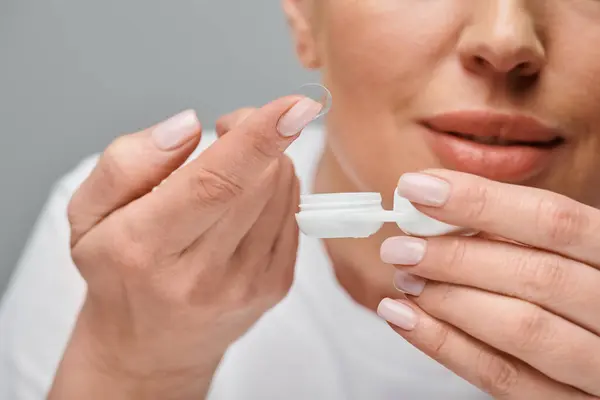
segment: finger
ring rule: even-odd
[[[287,215],[272,248],[272,254],[269,263],[265,269],[266,276],[263,283],[265,288],[275,288],[274,293],[275,296],[273,304],[280,301],[289,291],[294,279],[295,267],[299,241],[299,229],[296,222],[295,216],[300,198],[300,186],[298,180],[294,180],[291,197],[293,200],[288,203]]]
[[[451,224],[472,228],[515,240],[522,243],[555,252],[600,267],[600,253],[597,246],[600,241],[600,211],[561,195],[549,191],[495,182],[474,175],[442,170],[436,170],[421,174],[406,174],[400,179],[398,190],[401,195],[420,205],[422,211],[435,218]]]
[[[309,98],[287,97],[271,103],[257,111],[236,128],[220,139],[205,151],[196,159],[181,169],[164,184],[161,190],[155,192],[141,200],[129,217],[135,229],[144,232],[155,232],[160,230],[164,239],[160,250],[168,252],[179,252],[186,248],[223,215],[244,193],[255,190],[265,172],[273,162],[281,157],[300,131],[317,116],[322,106]],[[152,215],[152,219],[144,219],[143,215]]]
[[[471,336],[525,362],[554,380],[576,387],[589,394],[600,395],[600,338],[581,328],[532,304],[516,299],[474,289],[454,285],[429,282],[420,296],[413,298],[414,302],[430,315],[454,326]]]
[[[219,118],[216,123],[216,132],[219,137],[223,136],[227,133],[233,129],[237,127],[242,123],[252,114],[257,110],[254,108],[243,108]]]
[[[536,304],[593,332],[600,335],[600,274],[598,270],[555,254],[504,242],[491,241],[475,238],[448,237],[424,239],[404,237],[386,239],[381,248],[381,255],[384,262],[394,264],[404,272],[397,275],[396,286],[412,295],[417,295],[423,290],[425,282],[410,278],[407,273],[431,280],[473,287],[521,299]]]
[[[268,176],[259,188],[242,196],[236,206],[230,209],[211,227],[198,239],[197,243],[187,248],[185,253],[196,253],[202,256],[210,254],[214,264],[221,265],[232,264],[236,265],[253,266],[245,269],[245,274],[255,274],[254,267],[270,253],[274,237],[278,234],[279,222],[283,217],[281,209],[287,207],[291,178],[294,174],[291,162],[285,162],[286,157],[282,157],[271,165],[268,170]],[[224,271],[231,275],[240,274],[239,268],[231,271]],[[229,261],[232,257],[236,258],[234,262]]]
[[[523,363],[497,351],[467,335],[454,327],[429,315],[411,302],[384,299],[378,309],[379,315],[390,323],[393,329],[408,341],[426,354],[469,382],[498,399],[515,400],[542,400],[551,399],[560,400],[590,400],[590,397],[572,388],[553,381]]]
[[[74,195],[69,206],[69,217],[72,227],[72,244],[75,245],[87,231],[114,211],[146,194],[150,191],[184,162],[200,141],[201,126],[194,111],[188,110],[169,119],[155,126],[137,133],[120,137],[111,144],[100,158],[96,167]]]
[[[299,186],[296,181],[292,181],[291,192],[288,196],[297,200],[286,202],[284,218],[279,225],[272,230],[276,232],[274,240],[269,242],[268,252],[261,255],[257,253],[252,254],[252,259],[244,259],[241,252],[236,253],[234,263],[238,266],[238,270],[230,274],[227,278],[229,282],[233,282],[233,286],[238,288],[236,293],[246,293],[244,304],[259,304],[258,310],[272,307],[283,299],[289,291],[293,281],[299,233],[295,219],[296,205],[299,200]]]
[[[264,265],[259,264],[265,257],[273,252],[274,244],[281,233],[282,228],[289,216],[289,210],[291,206],[297,206],[296,200],[293,196],[297,179],[294,172],[294,168],[290,159],[285,157],[280,160],[279,173],[279,181],[273,195],[254,224],[249,230],[245,237],[241,239],[237,252],[237,257],[245,262],[262,270],[268,267],[269,262]],[[255,268],[252,273],[257,273]]]
[[[279,187],[283,175],[280,171],[278,159],[269,167],[256,190],[246,192],[236,201],[236,205],[225,212],[217,222],[209,228],[179,254],[170,254],[172,258],[181,260],[184,266],[192,266],[192,268],[176,269],[176,273],[181,275],[183,280],[192,284],[194,302],[207,304],[214,303],[215,298],[221,299],[218,303],[234,301],[234,307],[248,307],[256,297],[256,290],[250,286],[254,280],[259,263],[265,264],[269,262],[272,243],[256,241],[257,248],[250,249],[242,256],[239,250],[249,233],[262,215],[268,213],[268,208],[280,192]],[[159,269],[160,274],[166,272],[172,275],[168,267]],[[151,241],[147,246],[154,247]],[[157,243],[164,239],[159,238]]]

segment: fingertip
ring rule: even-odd
[[[404,302],[398,300],[394,300],[389,298],[385,298],[380,303],[377,309],[377,314],[389,323],[405,331],[411,331],[415,329],[418,323],[418,316],[415,310],[410,306]]]
[[[304,97],[296,103],[280,117],[277,126],[277,130],[282,137],[289,138],[297,135],[319,116],[323,109],[323,105],[320,103],[308,97]]]
[[[163,151],[171,151],[180,148],[185,144],[200,136],[202,128],[196,112],[192,109],[188,109],[158,124],[151,129],[151,135],[157,148]]]
[[[330,110],[333,98],[331,93],[324,85],[312,83],[301,86],[296,96],[289,96],[290,99],[295,98],[294,103],[280,118],[277,125],[277,129],[281,136],[287,138],[296,136],[309,124],[327,114]]]
[[[423,173],[406,173],[400,177],[397,187],[397,193],[404,198],[414,203],[425,206],[434,207],[443,207],[448,201],[451,195],[451,191],[452,187],[449,181],[440,177]]]
[[[427,240],[418,237],[404,236],[389,237],[384,241],[380,247],[380,258],[384,263],[392,265],[415,266],[423,261],[427,248]]]

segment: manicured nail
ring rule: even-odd
[[[421,238],[400,236],[401,237],[393,237],[385,240],[380,249],[380,256],[382,261],[387,264],[391,264],[407,266],[413,266],[419,264],[423,259],[425,255],[427,246],[427,241]]]
[[[416,312],[410,307],[398,301],[387,298],[382,300],[378,307],[377,312],[379,316],[394,325],[404,330],[410,331],[414,329],[418,322],[418,318]]]
[[[394,285],[397,290],[408,295],[415,296],[419,296],[423,293],[426,284],[426,280],[422,278],[408,273],[404,271],[396,271],[394,278]]]
[[[285,137],[293,137],[301,131],[320,114],[323,108],[323,104],[317,102],[307,97],[305,97],[293,106],[287,113],[282,116],[277,125],[277,129],[280,134]]]
[[[154,140],[157,147],[162,150],[167,151],[175,149],[186,143],[199,134],[201,127],[195,111],[191,110],[187,110],[170,118],[154,127],[152,134]]]
[[[449,183],[439,178],[434,177],[430,175],[417,173],[406,173],[400,179],[398,185],[398,194],[403,197],[415,203],[427,206],[439,207],[444,205],[449,199],[451,188]]]

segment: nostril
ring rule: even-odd
[[[475,56],[474,59],[475,64],[478,66],[484,66],[488,63],[487,62],[483,57],[479,56]]]
[[[536,75],[538,71],[533,62],[522,62],[515,67],[515,71],[518,76],[529,76]]]

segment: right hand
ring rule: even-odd
[[[181,385],[192,384],[187,395],[204,393],[215,369],[228,346],[248,330],[262,315],[286,295],[292,283],[297,249],[298,231],[294,215],[299,203],[299,186],[291,161],[282,153],[321,109],[319,104],[307,98],[286,97],[257,110],[244,109],[221,119],[218,125],[219,139],[196,159],[179,169],[200,140],[200,125],[194,113],[188,112],[153,128],[117,139],[104,153],[95,169],[73,197],[68,211],[72,230],[72,257],[88,286],[86,299],[54,387],[54,393],[69,393],[67,380],[77,380],[75,376],[98,373],[109,377],[108,382],[127,382],[129,396],[144,393],[143,398],[170,398],[173,393],[160,393],[161,380],[170,380],[173,388],[185,392]],[[83,381],[95,379],[79,376]]]

